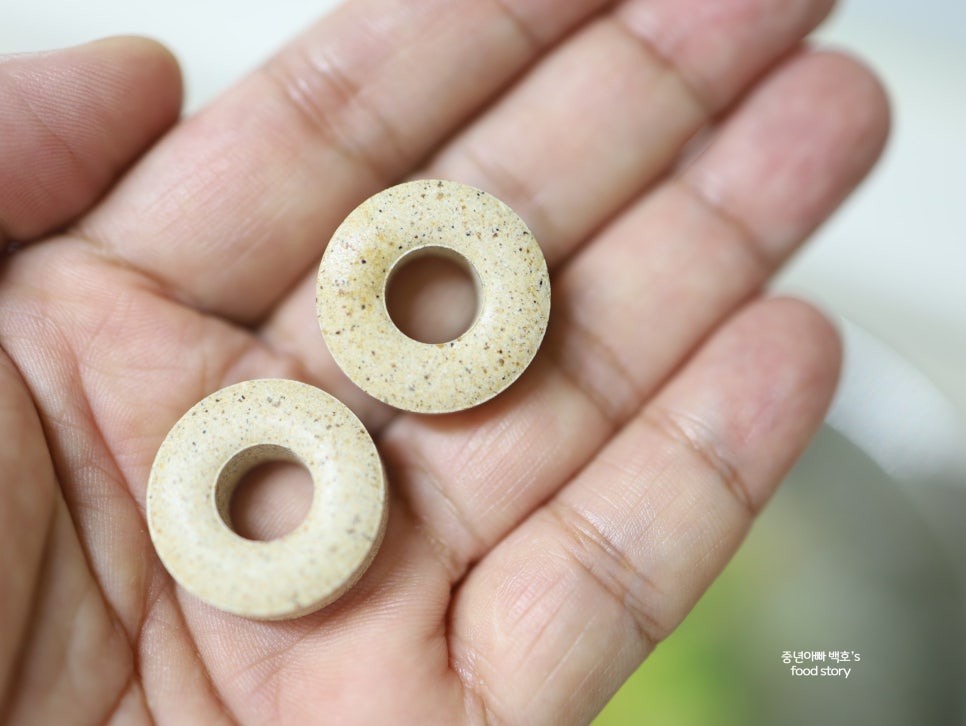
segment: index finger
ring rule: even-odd
[[[575,0],[563,3],[550,0],[430,0],[418,3],[387,0],[359,0],[343,5],[212,106],[174,131],[81,225],[81,232],[115,259],[144,272],[191,306],[244,322],[256,321],[320,254],[330,231],[358,202],[402,176],[568,29],[607,3],[603,0]]]

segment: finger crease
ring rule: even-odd
[[[551,216],[537,198],[536,189],[522,177],[511,171],[509,167],[498,160],[493,154],[479,151],[470,144],[461,151],[465,160],[478,169],[484,179],[490,182],[491,189],[487,190],[499,198],[513,200],[516,211],[522,211],[529,227],[540,231],[539,236],[548,239],[558,239],[562,236],[553,221]]]
[[[227,702],[217,687],[209,665],[201,653],[198,641],[188,624],[183,607],[177,601],[177,591],[175,590],[176,607],[174,607],[180,626],[187,635],[194,647],[192,654],[204,680],[204,687],[210,695],[214,703],[215,708],[229,723],[240,724],[241,722],[234,714]]]
[[[294,59],[275,60],[264,67],[263,72],[294,111],[323,142],[350,161],[359,165],[377,179],[386,180],[394,177],[399,169],[404,168],[412,160],[394,125],[370,103],[364,101],[363,86],[340,68],[338,64],[319,51],[319,57],[313,58],[304,49],[293,53]],[[358,137],[359,123],[348,124],[343,117],[346,110],[354,107],[361,110],[366,118],[374,124],[379,143],[360,143],[353,140]],[[332,105],[325,104],[319,99],[329,94],[335,99]]]
[[[645,34],[634,27],[623,15],[618,8],[611,16],[620,31],[639,46],[646,55],[667,74],[673,76],[680,84],[691,101],[700,109],[705,119],[712,119],[718,112],[717,104],[713,103],[708,92],[704,92],[704,84],[701,83],[671,56],[661,51],[655,43]]]
[[[187,295],[170,281],[123,256],[120,249],[114,247],[95,235],[90,234],[88,230],[82,227],[82,221],[78,225],[72,226],[65,232],[65,236],[88,248],[100,261],[117,269],[135,274],[144,279],[146,289],[161,297],[174,303],[195,309],[201,314],[205,314],[199,305],[197,300]]]
[[[672,182],[697,204],[705,209],[724,226],[730,228],[737,236],[741,243],[737,246],[744,252],[759,274],[760,279],[768,279],[778,264],[765,251],[764,241],[736,214],[729,210],[721,200],[719,195],[713,191],[713,186],[706,176],[693,177],[697,174],[692,171],[686,171],[675,178]]]
[[[485,548],[482,537],[470,524],[470,520],[460,509],[444,485],[420,455],[421,463],[407,464],[405,479],[411,483],[408,487],[397,487],[397,491],[404,500],[411,515],[416,524],[415,528],[422,536],[431,550],[445,569],[452,583],[457,583],[465,576],[470,560],[460,552],[482,552]],[[430,490],[436,502],[450,513],[452,520],[459,526],[461,538],[469,545],[454,546],[446,542],[430,521],[413,503],[408,491],[413,489],[412,482],[417,480]],[[433,519],[438,521],[439,517],[434,515]]]
[[[486,679],[480,673],[479,662],[487,660],[474,643],[461,637],[458,633],[452,632],[449,639],[450,667],[460,680],[464,690],[464,708],[469,722],[479,726],[488,726],[502,722],[494,713],[493,704],[499,696],[488,688]],[[492,664],[488,664],[492,671]]]
[[[508,0],[491,0],[497,11],[507,19],[529,46],[530,55],[536,56],[545,46],[543,39],[539,37],[534,26],[524,20],[522,16],[513,8]]]
[[[630,614],[642,646],[649,652],[665,637],[669,629],[658,620],[639,593],[643,591],[658,597],[664,597],[662,590],[653,579],[635,565],[603,531],[571,506],[563,504],[558,498],[545,509],[558,523],[560,531],[566,534],[573,546],[565,546],[565,550],[570,557],[597,586]],[[605,562],[605,566],[594,565],[595,562]]]
[[[603,362],[610,374],[598,377],[611,383],[615,381],[625,392],[614,400],[603,391],[602,387],[593,385],[587,377],[581,375],[578,364],[572,361],[563,351],[561,345],[556,347],[551,354],[557,369],[593,406],[614,431],[627,420],[643,399],[643,392],[639,390],[633,377],[621,362],[617,353],[600,335],[574,319],[567,319],[566,324],[568,336],[576,338],[582,351],[596,352],[596,358]],[[587,358],[595,357],[588,353]]]
[[[151,714],[146,704],[144,690],[140,682],[138,673],[132,669],[127,680],[121,687],[116,697],[102,721],[105,724],[116,722],[124,703],[127,693],[140,691],[142,704],[144,705],[144,715],[147,724],[156,724],[156,721]]]
[[[640,419],[643,424],[677,447],[690,452],[696,459],[734,498],[751,519],[758,514],[758,509],[747,485],[737,468],[731,461],[732,457],[725,453],[715,444],[716,438],[708,426],[695,417],[673,411],[669,409],[650,405],[642,411]]]

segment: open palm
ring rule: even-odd
[[[837,378],[838,340],[824,320],[804,304],[760,294],[770,275],[863,177],[881,149],[887,127],[885,99],[874,79],[853,61],[800,45],[829,9],[827,0],[652,0],[547,2],[543,0],[361,0],[343,6],[203,112],[176,124],[181,88],[173,59],[147,40],[114,40],[48,55],[12,57],[0,64],[0,231],[9,247],[0,275],[0,590],[2,718],[11,723],[163,722],[168,723],[578,723],[588,721],[651,649],[675,627],[734,552],[751,521],[819,423]],[[144,519],[145,486],[153,458],[166,431],[197,399],[231,382],[258,377],[300,378],[349,403],[372,432],[387,468],[391,497],[387,537],[371,569],[346,597],[313,615],[287,622],[253,622],[214,610],[177,587],[154,555]],[[527,221],[548,257],[555,292],[550,332],[532,368],[506,393],[475,410],[436,417],[394,413],[356,390],[332,364],[314,318],[314,276],[326,240],[344,216],[368,195],[412,175],[449,178],[478,186],[506,201]]]

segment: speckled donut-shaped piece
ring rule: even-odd
[[[532,361],[546,331],[550,306],[550,286],[546,263],[537,242],[520,217],[501,201],[483,191],[458,183],[434,179],[403,183],[376,194],[353,211],[337,229],[322,258],[318,276],[317,309],[320,327],[333,357],[350,379],[375,398],[403,410],[426,413],[442,413],[465,409],[487,401],[513,383]],[[465,262],[477,281],[478,313],[470,328],[454,340],[444,343],[421,343],[403,334],[392,321],[385,302],[388,281],[401,262],[417,254],[447,254]]]
[[[315,387],[289,380],[254,380],[232,385],[201,400],[176,423],[163,442],[152,467],[147,490],[147,517],[151,537],[164,566],[185,589],[213,606],[238,615],[259,619],[292,618],[307,614],[335,600],[355,583],[374,558],[386,524],[386,487],[382,465],[374,445],[363,425],[343,404]],[[288,460],[304,465],[313,480],[313,500],[305,520],[287,535],[271,541],[250,541],[232,531],[229,512],[232,493],[242,477],[261,462]]]

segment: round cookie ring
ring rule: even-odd
[[[318,273],[317,310],[321,330],[334,359],[350,379],[369,394],[399,409],[425,413],[443,413],[465,409],[489,400],[514,382],[532,361],[547,329],[550,305],[550,282],[542,251],[521,218],[503,202],[478,189],[450,181],[422,180],[404,183],[378,193],[353,210],[336,231],[323,256]],[[385,303],[387,283],[401,262],[419,253],[451,256],[465,263],[477,282],[478,313],[470,328],[454,340],[436,345],[410,339],[393,324]]]
[[[267,379],[234,384],[199,401],[175,424],[163,442],[152,467],[147,490],[147,521],[156,552],[170,573],[185,589],[213,606],[238,615],[259,619],[285,619],[307,614],[335,600],[356,582],[374,558],[385,528],[387,491],[382,465],[374,445],[363,425],[343,404],[317,388],[296,381]],[[269,541],[249,541],[231,530],[229,515],[231,496],[241,477],[261,462],[288,460],[303,465],[311,475],[315,492],[305,520],[285,536]]]

